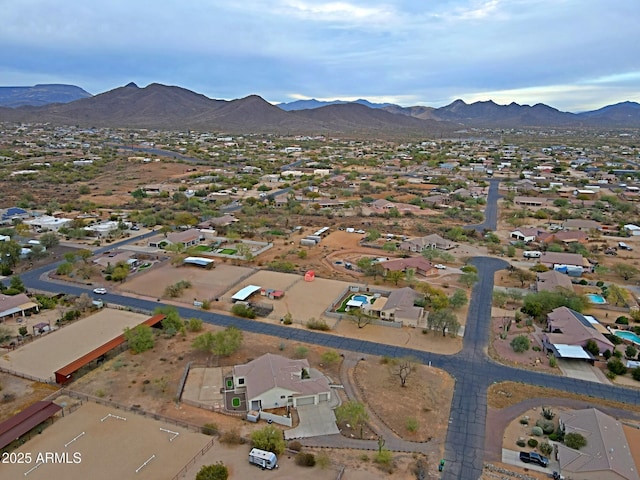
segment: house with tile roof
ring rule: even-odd
[[[601,354],[607,350],[613,352],[615,345],[601,333],[590,319],[578,312],[563,306],[552,310],[547,316],[547,328],[542,337],[543,345],[547,351],[553,352],[555,356],[560,357],[579,358],[591,361],[591,356],[583,349],[589,340],[595,341]],[[564,348],[567,346],[579,348]]]
[[[637,469],[625,431],[623,424],[614,418],[594,408],[564,412],[559,415],[560,426],[564,431],[565,435],[571,433],[579,433],[587,440],[586,445],[578,450],[570,448],[559,442],[557,456],[562,474],[569,478],[578,478],[582,480],[640,480]]]

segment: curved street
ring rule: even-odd
[[[205,322],[224,327],[232,325],[249,332],[320,345],[338,350],[393,357],[414,356],[422,362],[444,370],[451,374],[456,380],[446,443],[446,465],[442,479],[473,479],[482,476],[487,410],[487,389],[492,383],[504,381],[522,382],[636,405],[640,403],[640,393],[636,390],[514,368],[496,363],[487,357],[487,347],[489,336],[494,273],[508,265],[505,261],[490,257],[476,257],[470,262],[478,268],[479,282],[474,286],[469,307],[462,350],[454,355],[444,355],[338,336],[332,334],[293,328],[277,324],[272,324],[184,307],[177,308],[181,316],[201,318]],[[28,289],[59,293],[79,294],[91,292],[89,288],[51,281],[44,278],[45,273],[55,268],[57,264],[52,264],[20,275]],[[159,305],[154,301],[109,293],[102,298],[108,303],[116,303],[135,310],[152,311]],[[498,180],[491,180],[490,197],[486,211],[496,217]],[[117,247],[118,243],[109,245],[108,250]]]

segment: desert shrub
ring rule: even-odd
[[[212,436],[217,434],[219,433],[219,429],[216,423],[207,423],[202,426],[202,430],[201,431],[203,434]]]
[[[392,454],[389,450],[383,448],[378,452],[375,453],[374,458],[374,462],[375,462],[382,465],[391,465],[393,459]]]
[[[524,440],[523,439],[519,439],[516,441],[516,445],[520,447],[524,447],[526,444]]]
[[[529,425],[529,419],[528,417],[524,417],[520,419],[520,424],[525,425]]]
[[[521,353],[529,350],[530,346],[530,342],[529,338],[525,335],[518,335],[512,340],[510,344],[515,353]]]
[[[240,445],[246,442],[244,438],[242,437],[237,429],[232,429],[224,432],[220,437],[220,442],[224,444],[231,445]]]
[[[369,457],[366,453],[362,453],[358,458],[362,461],[364,462],[368,462],[369,461]]]
[[[200,470],[196,476],[196,480],[227,480],[229,476],[228,468],[221,462],[217,462],[216,464],[208,465],[203,466]]]
[[[295,458],[295,463],[300,466],[312,467],[315,466],[316,462],[315,455],[311,453],[298,453]]]
[[[617,375],[623,375],[627,372],[627,368],[619,358],[615,357],[610,359],[607,363],[607,367],[609,371]]]
[[[190,318],[190,319],[186,321],[186,328],[191,332],[198,332],[202,330],[203,326],[203,322],[201,319],[195,318]]]
[[[541,419],[536,422],[536,426],[540,427],[542,429],[543,433],[548,435],[549,434],[553,433],[555,429],[555,424],[551,421],[543,420]]]
[[[291,450],[298,452],[301,451],[302,447],[302,445],[299,441],[295,440],[288,443],[288,449]]]
[[[318,319],[312,318],[308,320],[306,325],[309,329],[314,330],[327,331],[331,329],[324,319]]]
[[[406,420],[405,425],[408,432],[415,433],[417,430],[419,425],[417,419],[414,417],[408,417]]]
[[[542,442],[538,445],[538,449],[542,454],[546,456],[550,456],[552,454],[553,450],[553,446],[549,443],[545,441],[543,442]]]
[[[609,360],[611,358],[612,354],[611,350],[608,349],[603,352],[603,357],[606,359],[604,360]]]
[[[552,355],[552,356],[549,357],[549,365],[552,369],[553,368],[557,367],[557,361],[556,357]]]
[[[235,315],[246,318],[252,319],[256,318],[256,314],[254,310],[250,307],[241,303],[237,303],[232,306],[231,312]]]
[[[627,346],[625,350],[625,357],[629,359],[635,359],[638,353],[638,350],[632,345],[627,345]]]
[[[529,438],[527,442],[527,445],[532,448],[534,448],[538,446],[538,440],[537,440],[534,438]]]
[[[295,355],[296,357],[301,359],[306,357],[308,353],[308,348],[303,346],[298,346],[295,351]]]
[[[532,435],[539,437],[543,435],[543,431],[541,427],[537,426],[534,426],[531,431]]]
[[[564,441],[566,446],[570,448],[578,450],[583,447],[587,445],[587,441],[585,437],[579,433],[572,432],[565,435]]]
[[[331,465],[331,461],[329,457],[326,453],[322,452],[317,455],[316,460],[316,464],[317,464],[319,468],[323,470],[327,468]]]
[[[632,378],[637,381],[640,381],[640,367],[637,367],[633,369],[631,373],[632,374]]]
[[[333,350],[327,350],[323,354],[322,353],[321,360],[323,364],[331,365],[336,363],[341,359],[340,355],[337,351]]]
[[[251,439],[253,447],[273,452],[279,455],[283,453],[286,447],[282,432],[282,431],[276,428],[272,425],[268,425],[251,433]]]

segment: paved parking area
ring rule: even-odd
[[[519,451],[515,451],[507,449],[502,449],[502,463],[513,465],[521,468],[525,468],[529,470],[539,472],[546,473],[550,475],[553,471],[559,471],[559,463],[552,458],[549,458],[549,466],[545,468],[535,464],[522,462],[519,457]],[[524,452],[529,450],[523,449]]]

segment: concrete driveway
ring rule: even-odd
[[[338,434],[339,430],[336,424],[336,419],[333,411],[328,401],[317,405],[299,406],[297,410],[299,418],[299,425],[295,428],[285,431],[285,439],[303,438],[307,438],[316,436]]]
[[[595,368],[585,361],[568,359],[558,359],[558,365],[565,376],[572,378],[588,381],[602,383],[606,383],[595,373]]]
[[[559,471],[559,463],[552,458],[549,458],[549,466],[545,468],[533,463],[525,463],[520,460],[519,455],[519,451],[515,451],[507,449],[502,449],[502,463],[508,464],[534,471],[550,474],[554,471]],[[523,451],[528,451],[531,449],[524,448]]]

